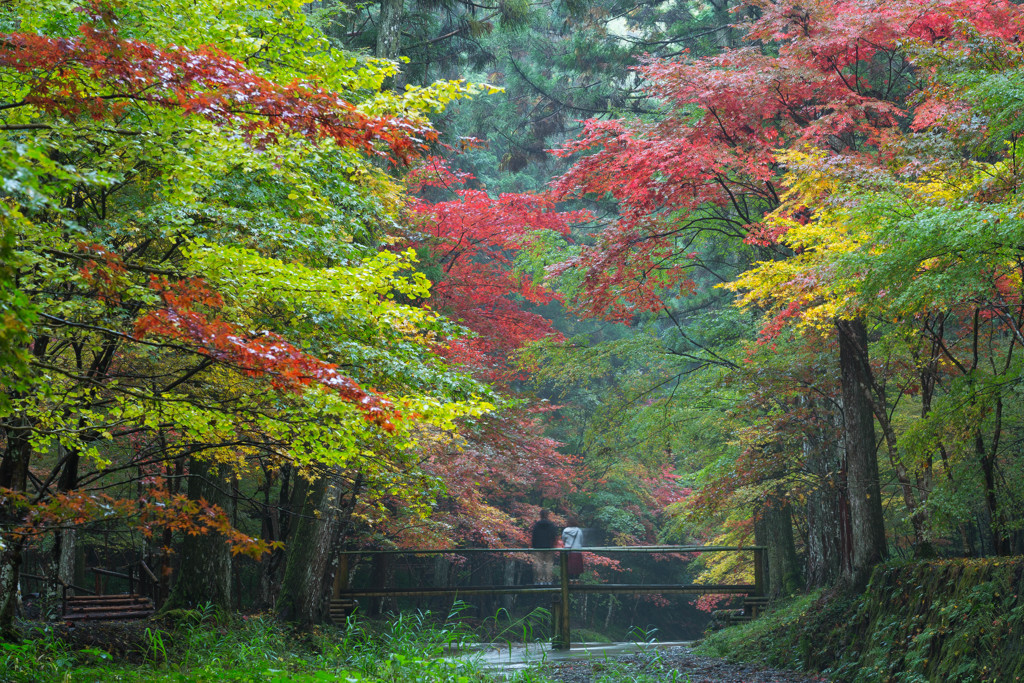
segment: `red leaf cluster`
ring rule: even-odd
[[[135,336],[140,339],[150,333],[189,344],[197,352],[234,367],[250,377],[267,377],[273,387],[280,390],[297,392],[314,383],[324,386],[361,410],[366,420],[388,431],[395,430],[391,420],[396,414],[392,404],[338,371],[337,366],[309,355],[280,336],[269,331],[244,331],[234,324],[209,317],[196,307],[214,311],[223,305],[223,299],[199,278],[174,282],[153,276],[149,286],[159,294],[163,306],[140,317],[135,326]]]
[[[95,289],[97,297],[102,301],[116,304],[121,301],[121,295],[126,285],[127,268],[119,255],[98,244],[80,243],[76,244],[86,258],[85,262],[79,269],[79,275]]]
[[[120,38],[115,31],[84,23],[80,28],[80,37],[63,39],[25,33],[0,34],[0,65],[28,75],[28,90],[19,105],[31,105],[47,112],[73,119],[85,115],[96,119],[121,118],[131,105],[150,105],[196,115],[218,123],[233,125],[263,141],[271,141],[278,130],[334,139],[338,145],[377,154],[377,143],[383,143],[394,154],[404,160],[420,150],[424,140],[435,136],[431,128],[402,118],[366,116],[342,97],[311,82],[276,83],[258,74],[241,62],[209,46],[192,50],[174,46],[164,49],[145,42]]]
[[[273,544],[244,534],[232,526],[231,517],[220,507],[202,499],[194,500],[183,494],[171,494],[158,485],[146,487],[144,495],[137,499],[115,498],[106,494],[79,490],[54,494],[41,501],[34,501],[24,492],[0,488],[0,500],[9,513],[17,516],[18,521],[5,531],[11,538],[36,539],[66,526],[79,526],[99,520],[121,519],[141,531],[144,536],[150,537],[158,531],[171,530],[193,535],[214,533],[223,536],[234,554],[243,554],[257,559],[270,550]]]
[[[519,250],[527,246],[535,233],[545,231],[567,236],[571,225],[589,220],[589,212],[560,212],[551,196],[543,194],[503,194],[496,198],[481,190],[456,190],[454,200],[434,203],[419,201],[413,207],[422,220],[425,244],[445,275],[433,285],[432,305],[478,334],[478,339],[453,341],[445,351],[449,359],[471,368],[492,381],[512,379],[515,375],[507,367],[508,354],[529,342],[556,334],[549,321],[539,315],[523,310],[523,304],[546,304],[556,297],[547,287],[534,284],[530,275],[516,272],[514,261]],[[451,186],[471,180],[470,174],[452,172],[441,162],[433,160],[417,175],[418,186]]]

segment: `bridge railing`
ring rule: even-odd
[[[440,596],[503,595],[550,595],[553,599],[553,646],[557,649],[568,649],[571,642],[569,607],[570,595],[574,593],[631,594],[738,594],[753,598],[755,604],[766,595],[767,583],[764,546],[611,546],[576,549],[482,548],[403,550],[354,550],[341,553],[334,589],[335,604],[349,604],[360,598],[420,598]],[[377,585],[366,587],[350,587],[350,581],[355,558],[385,560],[395,557],[440,556],[459,561],[476,556],[501,556],[525,562],[539,553],[557,553],[558,581],[553,584],[523,583],[468,583],[457,585],[385,585],[389,582],[378,577]],[[579,582],[570,580],[569,553],[583,553],[587,556],[613,556],[626,553],[692,557],[704,553],[750,553],[753,566],[754,583],[748,584],[661,583]],[[341,613],[332,608],[332,616]],[[430,573],[422,570],[421,577]]]

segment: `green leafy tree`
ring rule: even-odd
[[[410,455],[424,426],[452,431],[456,418],[487,411],[483,386],[450,371],[424,341],[448,326],[436,316],[406,302],[428,296],[428,282],[414,270],[414,254],[381,249],[401,204],[401,189],[381,171],[380,160],[406,160],[434,135],[425,115],[470,90],[450,82],[397,95],[379,91],[392,66],[336,53],[307,24],[299,3],[141,3],[124,4],[17,3],[2,10],[7,31],[0,40],[0,80],[3,104],[4,234],[16,236],[13,264],[5,266],[16,317],[25,325],[12,348],[28,365],[5,367],[5,404],[2,418],[3,560],[0,612],[5,633],[11,628],[19,557],[26,542],[43,532],[99,516],[130,517],[149,533],[164,530],[221,535],[220,550],[205,556],[221,576],[228,545],[260,555],[269,545],[232,529],[222,492],[256,463],[364,471],[369,479],[387,479],[416,462]],[[192,477],[205,483],[189,497],[172,492],[161,472],[183,458]],[[227,604],[229,583],[220,580],[207,591],[175,597],[186,604],[207,599]],[[141,506],[123,506],[104,489],[127,491],[141,477]],[[431,492],[414,485],[395,492],[422,505]],[[60,535],[66,549],[74,534]],[[182,591],[201,589],[179,581]]]

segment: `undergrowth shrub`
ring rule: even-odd
[[[34,683],[45,680],[63,680],[75,669],[82,666],[87,666],[111,660],[111,656],[106,651],[95,648],[74,649],[55,636],[49,628],[41,628],[29,634],[29,638],[20,643],[0,643],[0,679],[6,683]]]

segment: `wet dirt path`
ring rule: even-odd
[[[613,680],[621,676],[622,680],[673,681],[692,683],[815,683],[824,679],[804,674],[770,669],[754,665],[732,664],[719,659],[694,655],[689,642],[658,643],[574,644],[570,651],[551,650],[547,644],[515,645],[501,649],[485,649],[472,654],[491,671],[511,674],[532,666],[539,666],[546,677],[565,683],[588,683]]]

